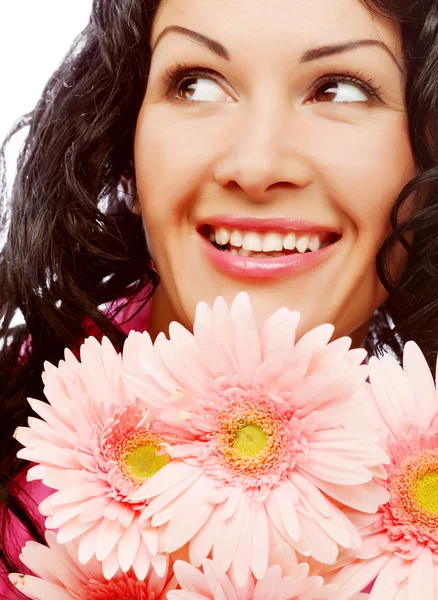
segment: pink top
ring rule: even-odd
[[[151,300],[135,317],[131,317],[139,307],[137,301],[143,299],[147,289],[141,291],[137,297],[115,317],[114,322],[117,323],[120,329],[127,334],[130,330],[143,331],[147,330],[151,307]],[[47,487],[40,481],[26,482],[26,470],[19,476],[18,481],[22,486],[28,496],[26,499],[26,503],[37,522],[44,526],[44,519],[38,511],[38,506],[53,490]],[[21,549],[30,538],[28,533],[24,526],[14,516],[11,521],[15,523],[14,534],[14,539],[10,539],[10,549],[15,557],[19,556]],[[25,597],[11,586],[6,576],[0,576],[0,597],[4,600],[15,600]],[[126,299],[122,298],[114,303],[106,312],[107,316]],[[367,592],[371,591],[372,583],[363,591]]]

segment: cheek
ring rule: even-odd
[[[355,132],[352,125],[338,129],[338,133],[322,161],[327,175],[326,180],[332,182],[333,188],[330,192],[344,215],[349,219],[350,223],[356,230],[356,236],[366,237],[378,247],[391,229],[389,218],[393,206],[402,189],[415,175],[416,171],[408,133],[406,114],[399,112],[387,112],[382,119],[369,120],[366,124],[358,124]]]
[[[380,282],[375,265],[375,259],[382,244],[392,229],[390,217],[394,204],[405,185],[417,174],[407,128],[407,121],[404,115],[395,113],[389,115],[384,127],[379,128],[379,133],[371,139],[367,135],[358,145],[353,164],[357,173],[357,198],[352,199],[351,206],[345,205],[345,213],[349,212],[357,225],[357,238],[358,248],[362,253],[362,260],[365,265],[368,260],[368,272],[376,280],[380,304],[386,299],[387,293]],[[396,282],[399,278],[405,265],[407,256],[406,252],[400,244],[396,244],[392,252],[390,267],[390,276]],[[414,196],[405,200],[402,217],[407,217],[408,213],[412,213]],[[374,260],[369,260],[370,255]]]
[[[166,208],[174,195],[172,191],[175,187],[176,182],[181,180],[181,175],[179,171],[181,164],[178,158],[178,149],[184,141],[172,135],[172,127],[159,128],[160,121],[153,118],[153,111],[145,111],[140,114],[136,132],[134,152],[137,185],[144,221],[148,222],[149,216],[158,217]]]
[[[177,221],[185,211],[190,210],[190,205],[200,187],[211,181],[215,150],[218,146],[215,131],[223,135],[223,128],[216,125],[212,129],[212,122],[207,119],[193,118],[173,118],[171,112],[159,105],[145,106],[138,119],[134,150],[137,184],[145,225],[150,220],[166,220],[166,227]]]
[[[379,278],[376,266],[376,259],[378,252],[391,229],[390,216],[394,204],[403,188],[417,174],[407,128],[407,121],[404,114],[390,111],[380,114],[381,118],[357,124],[333,123],[323,124],[325,139],[331,141],[320,149],[318,156],[319,179],[324,184],[324,193],[338,217],[344,231],[348,259],[342,259],[339,274],[341,299],[335,297],[331,313],[336,315],[335,319],[339,333],[350,334],[358,325],[367,321],[378,307],[386,300],[388,294]],[[396,282],[405,266],[406,252],[398,243],[394,250],[390,274]],[[413,206],[412,199],[407,199],[405,206]]]

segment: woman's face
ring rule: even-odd
[[[155,335],[175,319],[190,329],[198,301],[212,302],[220,294],[230,303],[239,291],[248,290],[259,324],[282,305],[303,313],[299,333],[328,321],[336,326],[336,337],[348,334],[360,345],[373,313],[387,296],[375,269],[376,254],[389,229],[389,211],[402,188],[415,174],[404,104],[404,69],[399,28],[394,23],[371,13],[357,0],[163,0],[155,19],[151,39],[152,57],[150,75],[136,130],[135,157],[138,197],[150,250],[162,281],[153,299],[150,333]],[[401,270],[405,257],[399,252],[395,269]]]

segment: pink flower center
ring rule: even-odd
[[[251,495],[261,490],[266,491],[279,483],[295,466],[297,454],[303,452],[306,441],[295,421],[292,425],[290,415],[284,414],[277,410],[276,403],[257,390],[240,390],[234,395],[230,394],[215,416],[215,424],[208,436],[207,449],[198,457],[202,460],[205,470],[223,483],[228,483],[241,486]]]
[[[153,592],[148,590],[148,584],[144,581],[139,581],[133,578],[127,577],[120,581],[110,581],[102,583],[96,581],[92,581],[85,587],[81,591],[79,595],[80,600],[155,600],[159,597]]]
[[[149,426],[144,426],[145,409],[134,404],[127,407],[120,407],[107,421],[102,428],[96,426],[92,443],[102,479],[106,479],[110,489],[109,494],[113,497],[122,501],[133,492],[136,487],[141,484],[170,462],[171,458],[165,450],[168,440]]]
[[[405,537],[413,536],[419,541],[428,543],[435,547],[438,541],[438,449],[425,449],[408,457],[393,469],[387,484],[392,497],[387,506],[386,515],[388,528],[391,533],[398,533],[401,527]]]
[[[154,430],[150,424],[144,425],[146,411],[143,407],[133,404],[129,406],[122,406],[116,409],[103,426],[95,426],[92,444],[100,478],[108,483],[108,495],[113,498],[122,502],[140,485],[146,480],[169,463],[171,459],[166,449],[171,441],[164,435]],[[136,510],[144,504],[137,505],[129,503],[132,509]]]
[[[267,465],[274,463],[281,452],[281,445],[287,436],[285,424],[273,408],[267,404],[255,405],[248,401],[241,404],[232,403],[228,410],[223,411],[217,416],[218,432],[218,453],[222,458],[222,462],[234,471],[247,475],[254,475],[266,469]]]

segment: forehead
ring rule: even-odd
[[[226,46],[232,57],[234,53],[244,56],[247,51],[252,58],[263,60],[267,52],[274,53],[280,58],[286,55],[290,59],[294,52],[301,52],[305,47],[335,43],[348,40],[368,38],[381,40],[390,47],[394,54],[401,59],[402,55],[400,29],[398,23],[372,12],[358,0],[162,0],[155,16],[151,37],[152,48],[160,32],[169,25],[178,25],[189,28],[219,41]]]

